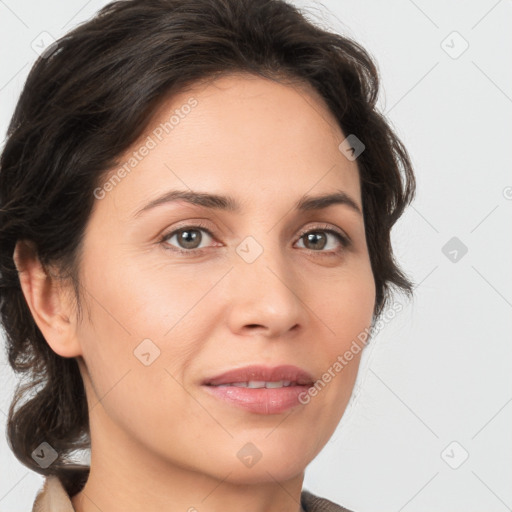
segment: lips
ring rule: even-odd
[[[250,387],[272,387],[266,385],[271,382],[276,383],[282,381],[284,386],[308,386],[314,383],[313,377],[306,371],[296,366],[290,365],[284,365],[273,367],[269,367],[258,365],[252,365],[237,369],[234,369],[213,377],[205,379],[201,384],[209,386],[236,385],[242,387],[245,383]]]
[[[292,408],[303,406],[303,402],[300,399],[314,383],[314,378],[306,371],[293,365],[286,365],[271,367],[255,365],[237,369],[234,369],[219,375],[206,379],[201,383],[204,391],[222,402],[255,414],[266,415],[280,414]]]

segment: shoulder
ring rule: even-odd
[[[75,512],[69,496],[63,486],[61,482],[57,476],[52,475],[46,477],[43,485],[36,496],[33,506],[32,512]]]
[[[351,512],[351,511],[327,499],[319,497],[304,489],[301,494],[301,505],[305,512]]]

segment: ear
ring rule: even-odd
[[[83,354],[76,335],[76,321],[69,295],[60,281],[43,267],[39,260],[35,246],[31,241],[19,240],[16,244],[13,255],[13,259],[17,269],[23,294],[34,319],[47,342],[54,352],[63,357],[75,357]]]

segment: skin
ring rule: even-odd
[[[137,150],[154,128],[194,96],[198,103],[103,199],[97,199],[86,229],[80,272],[86,314],[78,321],[68,288],[45,274],[29,244],[18,243],[14,254],[27,303],[47,342],[58,355],[77,358],[88,398],[91,435],[91,474],[85,488],[71,499],[76,512],[111,511],[300,512],[300,500],[305,468],[327,443],[343,415],[356,379],[361,352],[306,405],[299,405],[280,414],[258,415],[211,397],[199,384],[204,378],[250,364],[295,364],[318,379],[371,323],[376,294],[362,215],[343,203],[303,213],[291,209],[300,197],[343,191],[362,209],[357,162],[348,160],[337,147],[345,136],[318,93],[306,85],[286,85],[252,75],[234,74],[194,86],[164,101],[142,138],[125,155]],[[231,195],[242,204],[240,213],[194,206],[182,201],[164,204],[133,219],[134,212],[170,188]],[[214,236],[201,231],[203,254],[186,256],[171,249],[187,247],[177,235],[160,242],[163,235],[200,219]],[[352,241],[346,248],[332,235],[325,232],[326,246],[300,238],[300,230],[317,231],[325,226],[341,229]],[[160,355],[147,367],[133,353],[146,337],[159,347]],[[250,265],[235,250],[250,235],[264,250]],[[262,454],[260,461],[247,468],[236,455],[246,443],[253,443]]]

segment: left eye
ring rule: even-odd
[[[312,247],[305,247],[306,249],[321,250],[326,249],[326,252],[333,252],[340,248],[336,247],[326,247],[328,244],[328,237],[335,238],[339,244],[343,247],[347,246],[347,241],[345,237],[336,231],[329,229],[314,229],[301,234],[299,240],[303,240],[307,242],[308,245],[312,243]]]

